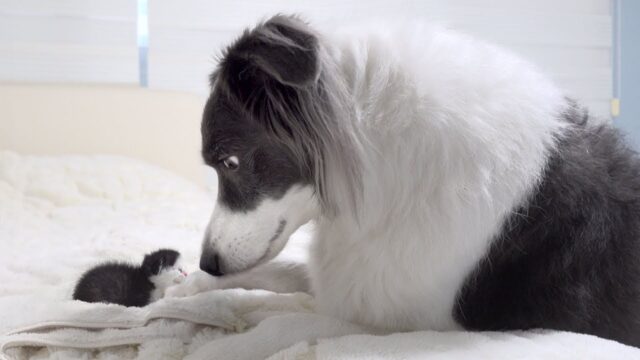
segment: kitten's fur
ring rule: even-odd
[[[138,266],[121,262],[109,262],[98,265],[84,273],[77,284],[72,299],[88,302],[98,302],[120,304],[120,305],[142,307],[162,297],[167,287],[181,281],[185,275],[179,267],[179,261],[180,255],[177,251],[168,249],[161,249],[145,256],[142,264]]]

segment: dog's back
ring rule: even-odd
[[[577,108],[569,108],[564,115],[567,121],[576,124],[566,136],[558,141],[556,149],[551,153],[541,181],[536,187],[529,200],[507,217],[501,232],[494,240],[489,252],[470,276],[458,297],[455,318],[467,328],[478,330],[494,330],[547,328],[592,334],[640,347],[640,161],[634,152],[626,145],[617,131],[608,125],[593,124],[587,113]]]
[[[594,334],[639,346],[640,340],[640,161],[616,130],[594,118],[525,61],[494,46],[438,28],[424,28],[421,34],[406,32],[386,34],[380,31],[341,45],[343,68],[354,86],[356,106],[365,117],[364,137],[374,142],[378,152],[365,155],[365,193],[361,208],[364,214],[359,226],[368,230],[351,233],[323,228],[323,253],[313,254],[317,265],[351,252],[350,265],[328,266],[317,270],[320,304],[333,313],[386,327],[449,329],[455,327],[449,319],[469,329],[486,330],[548,328]],[[352,282],[329,282],[347,272]],[[383,287],[369,284],[373,276],[385,280]],[[361,244],[350,252],[345,244]],[[358,306],[359,298],[369,299]]]

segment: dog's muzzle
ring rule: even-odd
[[[199,265],[201,270],[206,272],[211,275],[216,276],[224,276],[223,265],[220,256],[213,250],[206,249],[202,252]]]

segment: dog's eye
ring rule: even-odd
[[[222,160],[224,166],[229,169],[232,170],[236,170],[239,166],[239,160],[237,156],[230,156]]]

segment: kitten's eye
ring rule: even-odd
[[[228,169],[232,170],[236,170],[239,166],[239,160],[237,156],[230,156],[222,160],[224,166]]]

